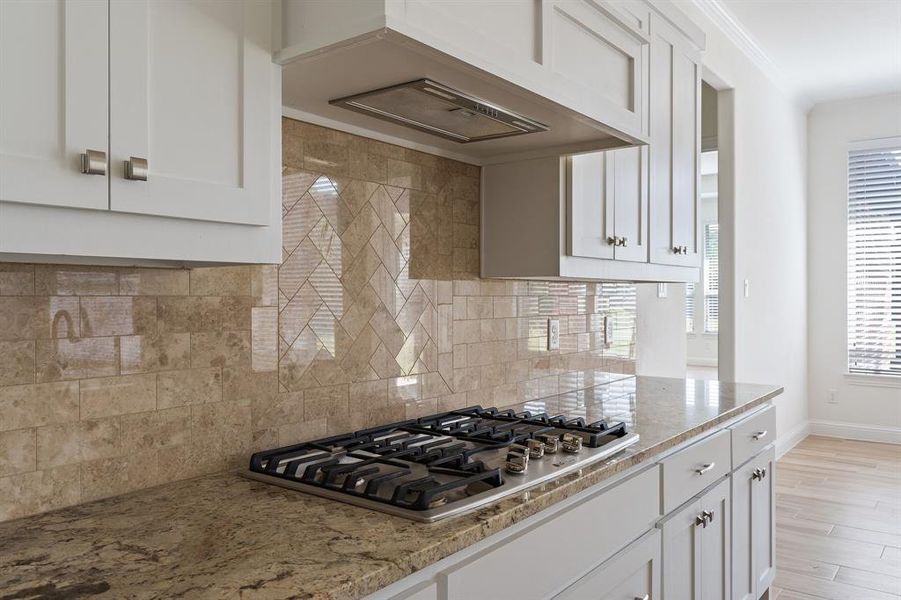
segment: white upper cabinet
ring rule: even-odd
[[[110,104],[111,208],[117,211],[259,225],[269,222],[270,162],[280,160],[270,152],[269,129],[271,51],[269,47],[271,17],[263,2],[176,0],[129,0],[110,3]],[[132,156],[147,161],[147,181],[126,179],[125,164]]]
[[[147,261],[251,263],[280,261],[280,68],[271,62],[272,11],[270,2],[170,0],[1,0],[0,5],[0,259],[136,262]]]
[[[108,4],[106,0],[3,0],[0,4],[0,201],[99,209],[109,208],[108,183],[103,175],[87,176],[81,173],[81,155],[90,149],[106,155],[108,143]]]
[[[687,43],[684,37],[662,18],[652,16],[651,71],[650,222],[651,259],[653,263],[697,267],[700,263],[699,157],[700,153],[700,56],[696,48]]]

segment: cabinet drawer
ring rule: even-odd
[[[776,414],[774,405],[765,409],[730,427],[731,435],[732,468],[736,468],[758,453],[775,440],[776,434]]]
[[[481,598],[515,598],[522,600],[547,598],[562,590],[652,527],[659,516],[659,471],[655,466],[570,508],[495,548],[475,557],[469,562],[443,574],[447,578],[447,600]],[[527,576],[538,573],[542,576]],[[522,575],[511,577],[511,573]]]
[[[660,561],[661,543],[659,530],[652,530],[618,554],[593,570],[555,598],[555,600],[634,600],[644,598],[658,598],[660,593]]]
[[[668,457],[662,461],[663,477],[663,494],[664,514],[668,513],[731,471],[730,448],[730,438],[729,431],[723,430],[691,446]]]

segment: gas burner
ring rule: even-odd
[[[637,434],[627,432],[624,423],[593,422],[587,425],[583,419],[473,406],[468,408],[257,453],[252,456],[247,477],[421,521],[432,521],[470,511],[611,456],[638,441]],[[564,457],[552,458],[561,449]]]

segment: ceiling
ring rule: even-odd
[[[771,61],[778,79],[805,104],[811,105],[826,101],[901,91],[901,0],[718,0],[722,8],[733,17],[739,26]]]

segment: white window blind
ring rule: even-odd
[[[694,305],[695,283],[686,283],[685,288],[685,301],[686,323],[686,329],[687,333],[694,333]]]
[[[718,333],[718,223],[708,223],[704,229],[704,275],[703,280],[704,286],[705,320],[705,333]]]
[[[853,145],[848,155],[848,362],[849,372],[901,376],[901,137]]]

